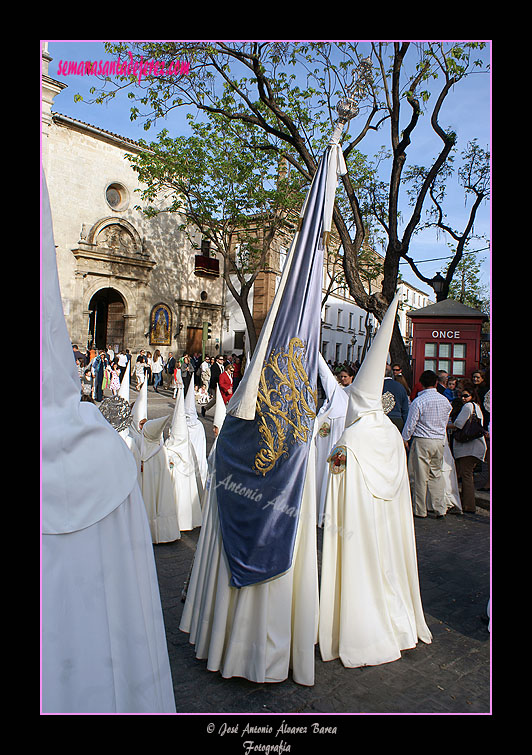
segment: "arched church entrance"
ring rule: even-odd
[[[92,297],[89,304],[89,343],[97,349],[106,349],[109,345],[117,352],[125,348],[124,338],[125,330],[125,303],[120,293],[112,288],[104,288],[96,292]]]

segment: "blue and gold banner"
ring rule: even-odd
[[[277,296],[243,380],[227,408],[227,414],[217,442],[215,462],[218,509],[223,542],[232,576],[231,584],[236,587],[254,584],[277,576],[287,571],[291,565],[310,444],[317,407],[317,379],[323,273],[323,253],[324,211],[328,182],[337,182],[337,170],[330,170],[330,158],[335,160],[335,148],[328,147],[320,162],[307,196],[299,230],[294,239],[280,283]],[[246,401],[253,411],[253,418],[244,419]]]

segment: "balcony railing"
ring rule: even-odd
[[[203,277],[219,277],[220,274],[219,269],[219,261],[217,258],[203,255],[195,255],[195,270],[194,268],[195,275]]]

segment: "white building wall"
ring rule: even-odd
[[[321,352],[327,362],[351,363],[360,360],[366,336],[366,312],[354,303],[346,299],[333,296],[329,296],[322,310]],[[374,335],[376,320],[371,314],[368,323],[371,329],[371,333]]]
[[[232,295],[227,286],[225,287],[225,313],[223,317],[222,330],[222,344],[221,353],[228,355],[234,353],[238,355],[242,354],[242,349],[237,346],[239,336],[236,334],[245,333],[245,343],[248,344],[247,329],[241,308]],[[248,305],[252,313],[253,310],[253,286],[248,297]],[[236,288],[237,282],[234,283]]]

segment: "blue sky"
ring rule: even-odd
[[[152,140],[163,127],[162,122],[146,132],[140,120],[132,122],[129,116],[131,101],[123,97],[114,99],[103,105],[89,104],[85,101],[75,103],[74,96],[80,93],[86,101],[91,98],[90,87],[100,83],[92,76],[57,76],[59,61],[108,60],[112,58],[105,53],[103,41],[52,41],[48,41],[48,50],[53,59],[50,64],[49,75],[69,85],[54,100],[53,110],[129,138]],[[481,147],[489,150],[491,142],[491,80],[488,74],[474,74],[466,79],[446,101],[440,120],[444,128],[456,129],[459,139],[458,145],[459,151],[464,148],[469,140],[476,137]],[[449,256],[448,239],[443,233],[426,232],[411,244],[411,255],[419,264],[421,272],[429,278],[445,267],[448,261],[439,259]],[[408,157],[418,164],[426,164],[440,144],[426,117],[416,130],[415,153]],[[454,189],[448,193],[446,209],[450,221],[461,230],[469,213],[471,199],[466,205],[462,191]],[[172,111],[171,121],[163,124],[175,135],[188,133],[184,107]],[[361,146],[369,157],[387,142],[387,133],[376,133],[371,139],[365,138]],[[490,205],[485,203],[477,218],[474,231],[490,236]],[[434,293],[414,275],[407,264],[401,264],[400,271],[408,282],[429,294]],[[483,259],[481,284],[490,286],[490,250],[478,252],[477,259]],[[477,55],[489,62],[491,43]],[[481,240],[473,242],[471,249],[480,249],[489,245]]]

